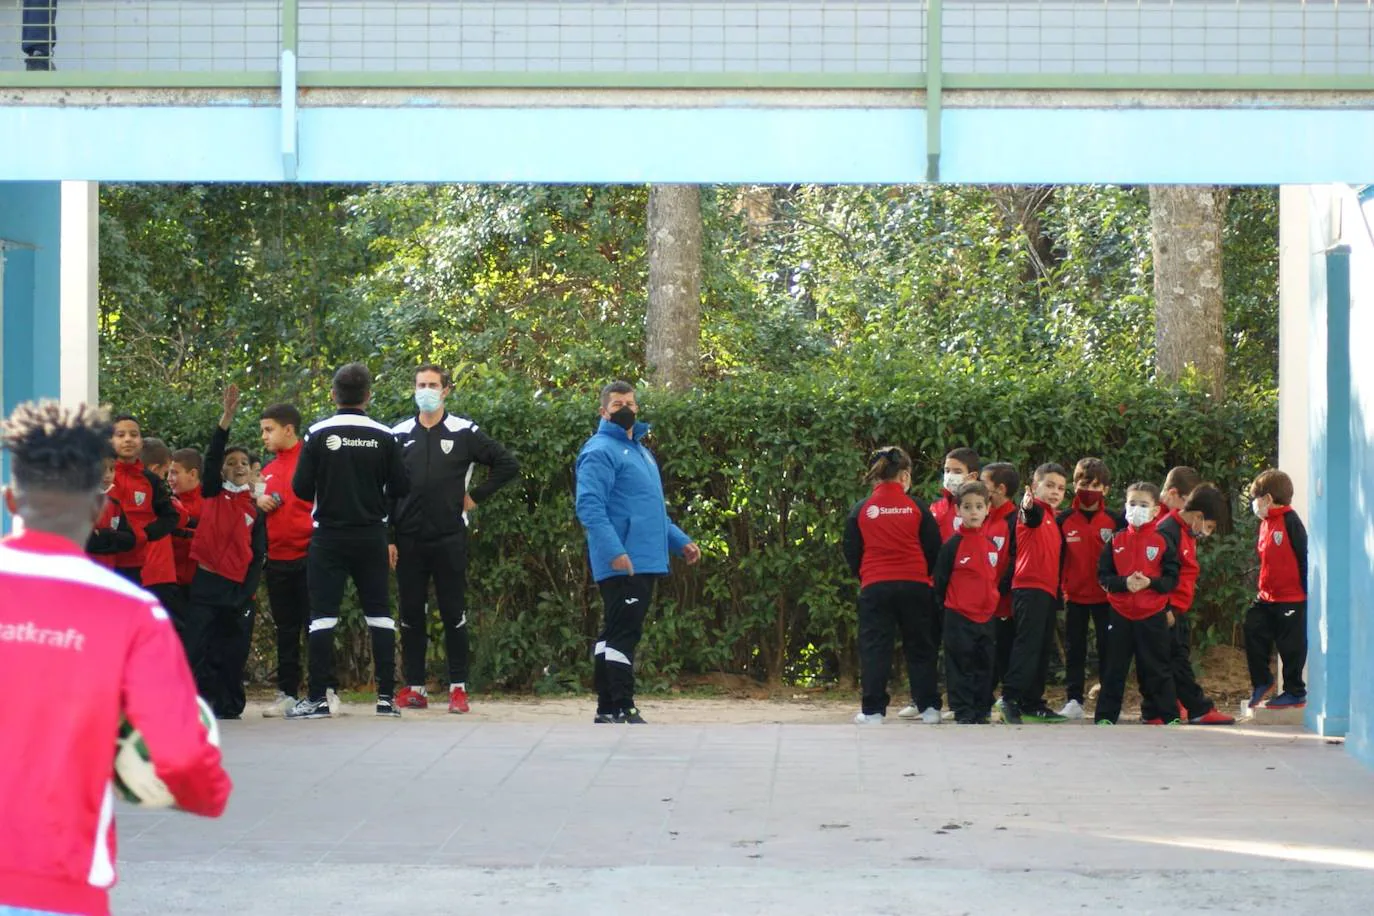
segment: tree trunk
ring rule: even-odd
[[[683,390],[691,387],[699,373],[700,363],[702,252],[703,230],[699,187],[695,185],[655,185],[650,188],[648,207],[649,294],[646,321],[646,358],[652,383],[671,390]]]
[[[1044,211],[1054,199],[1056,188],[1050,185],[1007,185],[992,187],[991,194],[1008,232],[1024,240],[1030,257],[1024,276],[1026,282],[1046,280],[1060,259],[1055,250],[1055,242],[1045,232],[1042,219]]]
[[[1177,381],[1193,368],[1211,394],[1218,399],[1223,395],[1226,359],[1224,331],[1224,308],[1222,258],[1222,230],[1227,198],[1226,190],[1208,186],[1151,186],[1150,191],[1152,241],[1156,306],[1156,366],[1161,380]]]

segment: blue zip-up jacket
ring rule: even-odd
[[[636,422],[630,439],[623,428],[603,418],[596,433],[583,445],[576,462],[576,515],[585,529],[594,580],[600,581],[627,573],[611,568],[612,559],[627,553],[636,574],[667,574],[669,551],[680,556],[691,539],[668,518],[660,473],[652,453],[639,442],[650,426]]]

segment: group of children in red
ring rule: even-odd
[[[855,722],[879,725],[887,715],[889,678],[896,633],[900,632],[913,702],[897,715],[933,724],[942,721],[937,662],[942,647],[950,708],[959,724],[988,724],[996,711],[1007,724],[1085,719],[1088,634],[1094,634],[1100,687],[1093,718],[1100,726],[1118,722],[1133,660],[1146,724],[1233,725],[1199,686],[1190,658],[1191,640],[1188,618],[1198,577],[1197,540],[1228,526],[1229,510],[1226,496],[1189,467],[1174,467],[1161,486],[1141,481],[1128,486],[1121,513],[1106,507],[1112,479],[1102,459],[1085,457],[1074,467],[1072,504],[1061,512],[1070,477],[1059,464],[1041,464],[1017,503],[1020,475],[1010,463],[981,464],[972,448],[955,448],[945,458],[942,494],[929,507],[910,495],[913,462],[904,450],[890,446],[873,452],[866,479],[874,489],[850,512],[843,541],[847,563],[860,580],[858,604],[862,705]],[[1305,706],[1306,614],[1306,531],[1292,507],[1293,483],[1281,470],[1266,470],[1250,484],[1251,510],[1260,520],[1258,597],[1245,616],[1245,647],[1252,685],[1251,708],[1265,702],[1275,688],[1270,659],[1277,647],[1284,679],[1282,692],[1265,705],[1278,709]],[[1056,712],[1044,699],[1060,606],[1065,610],[1066,703]]]
[[[228,432],[238,405],[239,390],[232,386],[224,394],[223,413],[204,454],[193,448],[172,449],[159,439],[143,439],[138,421],[127,413],[113,418],[113,457],[106,460],[104,509],[85,547],[92,558],[155,595],[174,622],[200,693],[220,718],[240,718],[246,704],[242,677],[250,649],[257,589],[265,566],[273,615],[278,628],[279,679],[294,696],[301,680],[300,645],[309,616],[305,558],[312,530],[311,505],[296,497],[290,486],[300,451],[300,414],[292,405],[274,405],[263,412],[260,422],[263,445],[275,455],[265,470],[245,447],[228,444]]]

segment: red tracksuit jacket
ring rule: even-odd
[[[181,586],[190,586],[198,564],[191,558],[191,546],[203,509],[203,500],[201,489],[197,487],[185,491],[174,496],[174,505],[178,508],[179,514],[178,528],[173,532],[173,548],[175,563],[177,584]]]
[[[1036,499],[1030,510],[1019,512],[1015,530],[1015,553],[1012,589],[1037,589],[1057,597],[1059,593],[1062,541],[1061,533],[1051,509],[1047,503]]]
[[[934,571],[934,586],[937,597],[945,609],[956,612],[976,623],[983,624],[992,619],[1001,598],[998,570],[1000,553],[983,528],[962,527],[941,549]]]
[[[1291,506],[1273,506],[1260,525],[1257,550],[1260,558],[1258,597],[1261,602],[1290,603],[1305,601],[1307,597],[1307,535],[1305,527]]]
[[[119,503],[107,493],[101,513],[86,543],[86,552],[97,563],[112,570],[115,566],[115,555],[132,549],[135,545],[135,535]]]
[[[1176,612],[1184,613],[1190,610],[1194,601],[1196,582],[1200,572],[1200,566],[1197,559],[1197,548],[1196,539],[1189,526],[1176,511],[1171,510],[1157,522],[1158,529],[1177,543],[1180,568],[1178,585],[1168,598],[1168,606]]]
[[[285,562],[303,559],[306,555],[313,530],[312,505],[296,496],[291,486],[303,443],[298,442],[296,446],[278,453],[262,470],[266,494],[280,497],[280,506],[267,516],[268,559]]]
[[[942,542],[948,541],[958,528],[958,510],[951,492],[942,488],[940,495],[930,504],[929,509],[938,526]]]
[[[1116,533],[1111,542],[1103,547],[1099,563],[1099,578],[1114,610],[1127,619],[1136,621],[1145,620],[1165,610],[1171,594],[1177,586],[1179,575],[1178,545],[1157,527],[1159,518],[1138,528],[1126,528]],[[1147,575],[1151,581],[1149,587],[1133,593],[1128,590],[1127,579],[1135,571]]]
[[[123,568],[141,568],[145,565],[148,542],[165,538],[176,526],[178,516],[171,502],[171,494],[163,481],[155,475],[145,470],[141,462],[136,460],[132,462],[118,461],[115,466],[115,480],[109,495],[120,502],[136,538],[134,549],[116,555],[116,566]]]
[[[150,595],[84,557],[78,546],[58,536],[32,530],[0,542],[0,692],[13,701],[0,704],[0,813],[0,906],[94,916],[108,914],[108,890],[116,881],[112,776],[116,737],[122,712],[143,735],[159,776],[184,810],[211,817],[222,814],[232,787],[218,749],[210,745],[199,721],[195,686],[180,642],[166,613]],[[35,684],[63,684],[61,710],[40,702],[12,700],[32,695]]]
[[[843,544],[846,559],[852,571],[861,578],[861,589],[877,582],[902,581],[932,584],[931,572],[941,546],[938,526],[930,512],[923,504],[909,496],[897,482],[890,481],[876,484],[870,497],[857,503],[847,520]]]
[[[991,507],[982,527],[986,535],[999,552],[999,564],[998,568],[999,582],[1004,586],[995,614],[999,618],[1009,619],[1013,616],[1011,599],[1009,591],[1011,576],[1014,568],[1015,556],[1014,522],[1011,518],[1017,510],[1016,502],[1008,500],[999,507]]]
[[[250,484],[239,488],[223,480],[221,472],[229,433],[217,426],[207,449],[203,478],[201,516],[191,547],[191,559],[202,569],[245,587],[245,599],[256,590],[262,557],[266,550],[266,532],[263,517],[255,503]]]
[[[1098,581],[1097,568],[1103,547],[1125,523],[1122,518],[1104,507],[1100,501],[1096,504],[1099,508],[1085,511],[1076,494],[1070,508],[1061,512],[1057,520],[1064,539],[1061,586],[1065,599],[1076,604],[1107,604],[1107,595]]]

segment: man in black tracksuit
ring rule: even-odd
[[[469,667],[469,646],[465,599],[467,514],[520,472],[517,459],[468,419],[447,413],[442,404],[451,391],[451,375],[441,367],[427,363],[416,370],[414,396],[419,413],[395,426],[392,431],[402,448],[411,483],[409,496],[399,502],[391,520],[395,538],[390,557],[398,576],[404,683],[395,700],[401,708],[427,708],[426,667],[429,582],[432,577],[444,627],[449,679],[449,713],[469,712],[466,689]],[[489,468],[485,482],[469,491],[472,474],[477,463]]]
[[[371,396],[371,374],[363,364],[353,363],[341,367],[334,376],[332,394],[339,412],[309,428],[292,482],[293,491],[302,501],[313,502],[315,531],[307,552],[307,576],[311,607],[309,634],[309,695],[285,713],[291,719],[330,717],[326,696],[334,665],[334,633],[347,580],[352,577],[371,634],[377,691],[377,715],[400,716],[392,695],[395,678],[395,624],[390,610],[387,531],[388,507],[409,492],[409,480],[401,450],[389,428],[364,413]]]

